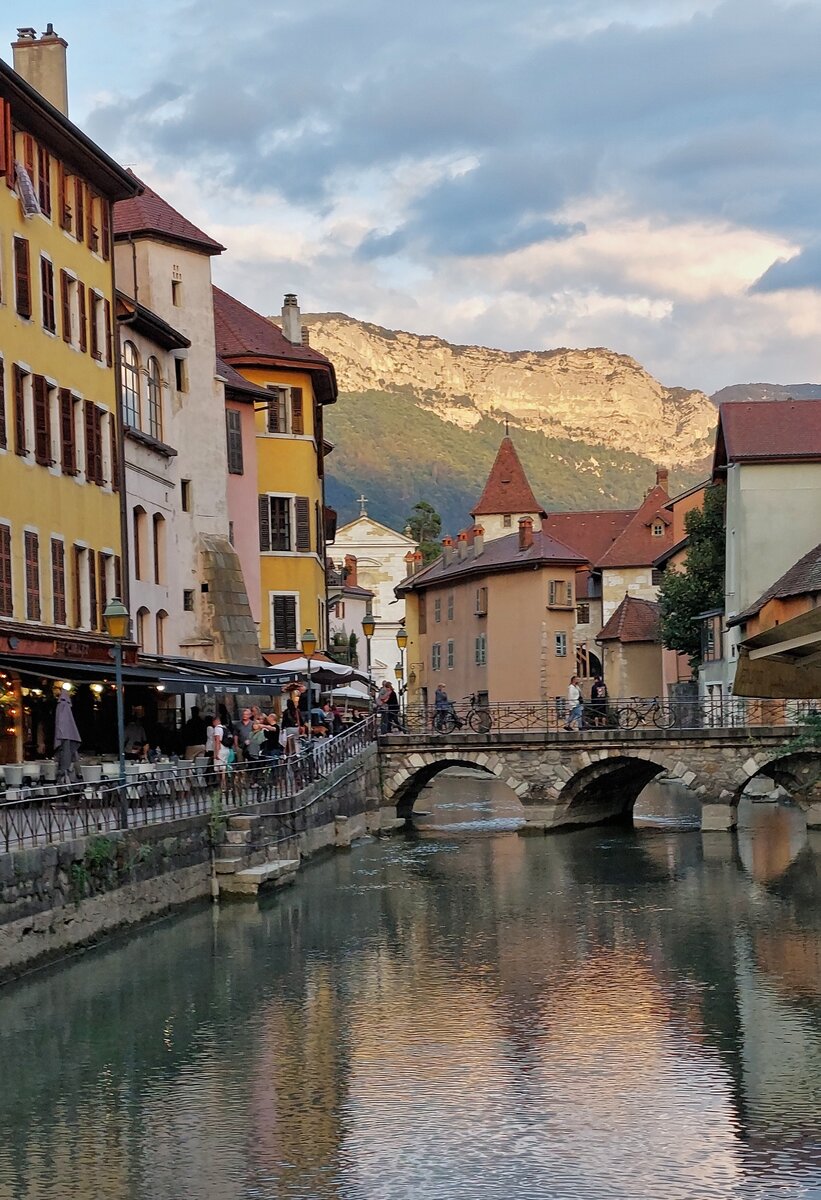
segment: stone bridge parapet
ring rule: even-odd
[[[662,775],[681,782],[702,800],[702,829],[727,829],[735,826],[737,803],[746,785],[754,776],[765,775],[786,788],[807,812],[808,824],[821,824],[821,755],[800,745],[792,751],[799,729],[780,727],[680,730],[613,730],[572,733],[519,732],[390,735],[379,740],[383,806],[396,808],[397,816],[409,816],[420,790],[445,768],[456,766],[474,767],[495,776],[512,789],[525,808],[529,827],[546,829],[628,819],[639,793],[654,777]]]

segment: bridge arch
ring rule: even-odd
[[[566,780],[558,791],[555,802],[562,814],[562,824],[581,824],[586,825],[629,820],[639,795],[654,778],[665,773],[674,774],[677,765],[662,754],[640,756],[611,751],[581,765]],[[692,784],[693,778],[688,777],[686,781],[679,777],[680,781]]]
[[[804,747],[794,750],[786,747],[778,754],[757,753],[748,760],[739,774],[739,782],[732,801],[737,805],[749,781],[762,776],[770,778],[777,785],[782,787],[802,807],[811,802],[813,798],[821,793],[821,750]]]
[[[508,764],[494,754],[460,751],[426,752],[411,755],[406,765],[384,778],[382,788],[384,806],[396,805],[397,817],[410,817],[416,800],[423,789],[437,775],[450,768],[460,766],[480,770],[499,779],[509,787],[524,804],[529,784],[512,773]]]

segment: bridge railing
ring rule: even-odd
[[[277,810],[285,817],[294,807],[293,802],[303,790],[361,752],[376,739],[377,719],[371,716],[335,737],[303,742],[300,754],[273,761],[248,762],[215,769],[212,763],[182,762],[158,766],[152,773],[131,777],[124,786],[107,781],[97,784],[76,784],[8,789],[0,803],[0,851],[52,844],[121,830],[172,822],[178,819],[252,807],[264,803],[277,802]]]
[[[726,696],[694,701],[669,701],[654,697],[609,698],[603,703],[585,701],[581,720],[572,721],[572,729],[596,732],[623,729],[699,730],[756,727],[787,727],[798,725],[811,714],[821,712],[821,701],[783,699],[773,700]],[[408,706],[404,720],[405,732],[412,734],[482,733],[516,731],[563,732],[571,717],[570,706],[564,698],[544,702],[509,701],[500,703],[472,704],[466,701],[452,703],[448,710],[438,710],[433,706]]]

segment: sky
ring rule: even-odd
[[[412,0],[142,0],[132,7],[101,0],[25,0],[16,19],[42,30],[48,20],[69,43],[70,116],[104,147],[229,249],[214,264],[214,280],[263,313],[277,313],[285,292],[297,292],[303,311],[336,311],[392,328],[509,350],[602,346],[633,356],[666,385],[712,390],[737,382],[816,383],[821,375],[821,0]]]

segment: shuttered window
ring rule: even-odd
[[[79,333],[79,347],[82,352],[86,352],[87,348],[87,313],[86,290],[85,285],[78,281],[77,291],[78,299]]]
[[[73,549],[72,576],[73,592],[73,625],[77,628],[82,628],[82,594],[81,575],[83,560],[84,548],[74,544]]]
[[[74,476],[77,472],[74,407],[75,401],[69,389],[61,388],[59,394],[60,416],[61,454],[61,467],[64,474]]]
[[[13,240],[14,244],[15,294],[15,304],[18,315],[27,319],[31,318],[31,284],[29,250],[29,242],[24,238],[15,236]]]
[[[228,468],[229,473],[242,475],[244,472],[241,421],[241,413],[237,410],[227,409],[226,415],[227,454]]]
[[[325,549],[324,540],[324,532],[323,509],[319,502],[315,502],[314,509],[316,544],[316,553],[323,562]]]
[[[68,176],[64,166],[61,162],[58,166],[58,219],[61,229],[70,231],[72,226],[72,211],[68,196]]]
[[[42,306],[42,319],[43,327],[51,332],[56,332],[56,322],[54,284],[54,271],[52,262],[47,257],[41,256],[40,263]]]
[[[317,401],[314,402],[314,436],[316,445],[317,467],[317,473],[320,479],[324,477],[324,459],[325,455],[324,446],[324,425],[323,406]]]
[[[291,432],[294,434],[304,434],[303,390],[301,387],[290,387],[291,411]]]
[[[121,559],[119,555],[114,555],[114,582],[115,594],[118,598],[122,598],[123,593],[122,588]]]
[[[288,433],[288,388],[269,385],[268,390],[273,394],[268,402],[267,415],[267,433]]]
[[[101,215],[101,251],[103,259],[108,261],[110,257],[111,249],[110,205],[104,197],[100,199]]]
[[[96,292],[88,290],[88,315],[90,339],[90,352],[92,357],[98,361],[102,361],[102,353],[99,342],[98,312],[99,308],[99,298]]]
[[[14,188],[14,138],[12,122],[11,107],[8,101],[0,98],[0,174],[5,176],[6,184],[9,189]]]
[[[49,152],[43,147],[38,145],[37,150],[38,176],[38,197],[42,214],[47,217],[51,217],[51,191],[50,170],[51,162]]]
[[[11,552],[11,531],[9,526],[0,524],[0,616],[13,617],[12,557]]]
[[[75,212],[76,216],[74,232],[78,242],[84,241],[85,235],[85,186],[83,181],[80,177],[75,177],[74,185],[75,187]]]
[[[272,599],[272,641],[274,650],[288,650],[297,648],[297,621],[296,617],[297,599],[296,595],[274,595]]]
[[[52,617],[54,625],[65,625],[67,619],[66,596],[65,560],[64,544],[60,539],[51,538],[52,595]]]
[[[96,558],[93,550],[88,550],[87,559],[89,586],[89,602],[90,628],[95,631],[98,627],[98,596],[97,581]]]
[[[13,370],[14,380],[14,407],[15,429],[15,453],[21,456],[27,455],[27,435],[25,413],[25,381],[28,374],[15,363]]]
[[[553,580],[549,581],[548,607],[573,608],[573,585],[569,582],[562,580]]]
[[[291,525],[291,503],[290,498],[264,495],[259,497],[260,550],[264,552],[270,551],[289,552],[292,548]]]
[[[24,535],[25,571],[26,597],[26,616],[28,620],[39,621],[41,617],[40,590],[39,539],[37,534],[27,530]]]
[[[119,438],[115,416],[111,414],[109,420],[110,455],[111,461],[111,487],[114,492],[118,492],[120,488],[120,471]]]
[[[296,552],[307,553],[311,552],[310,508],[308,497],[295,497]]]
[[[0,356],[0,448],[7,449],[7,426],[6,411],[5,388],[5,360]]]
[[[102,451],[102,413],[92,401],[85,401],[84,413],[85,417],[86,452],[86,476],[88,481],[103,484]]]
[[[38,464],[48,466],[52,465],[51,448],[51,422],[49,389],[44,377],[40,375],[33,375],[34,440],[35,444],[35,459]]]
[[[63,341],[71,345],[72,339],[71,316],[71,295],[70,291],[71,281],[70,277],[66,271],[61,268],[60,273],[61,329]]]
[[[112,353],[113,353],[112,333],[111,314],[111,306],[108,299],[104,299],[103,303],[104,319],[105,343],[105,361],[107,366],[111,366],[113,361]]]

